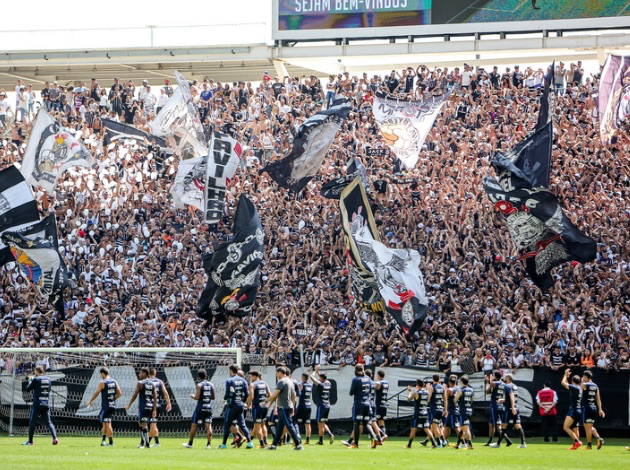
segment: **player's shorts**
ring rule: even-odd
[[[430,416],[427,414],[423,415],[414,416],[412,422],[412,428],[417,428],[415,429],[424,428],[429,428],[431,427],[431,423]]]
[[[387,407],[385,406],[377,406],[376,411],[376,419],[379,420],[384,420],[387,415]]]
[[[459,417],[459,422],[460,426],[469,426],[470,424],[470,416],[468,413],[464,412],[460,412]]]
[[[99,420],[101,423],[105,423],[113,421],[112,420],[112,416],[115,410],[115,408],[108,407],[106,408],[102,408],[100,413],[99,416]]]
[[[200,426],[204,424],[212,424],[212,410],[196,409],[192,417],[192,423]]]
[[[138,413],[138,421],[141,422],[150,422],[150,421],[152,417],[152,409],[140,409]]]
[[[445,421],[445,426],[454,429],[460,426],[460,413],[450,413],[450,411]]]
[[[296,422],[302,424],[310,424],[311,418],[311,407],[298,407],[295,414],[296,414]]]
[[[330,407],[317,407],[316,418],[316,422],[321,423],[319,422],[324,423],[328,422],[329,413],[330,411]]]
[[[227,412],[227,422],[231,423],[233,425],[238,425],[240,421],[240,418],[242,415],[244,420],[245,419],[245,415],[244,411],[245,411],[242,407],[239,407],[235,408],[229,408]]]
[[[511,410],[507,410],[507,418],[505,422],[509,426],[519,425],[521,424],[520,411],[519,413],[518,409],[516,414],[512,414]]]
[[[252,421],[259,424],[264,422],[264,421],[267,417],[268,411],[268,407],[262,407],[258,406],[256,407],[252,407]]]
[[[353,405],[352,416],[352,420],[355,422],[360,422],[366,425],[369,421],[370,417],[370,408],[369,404],[360,403],[356,403]]]
[[[569,409],[567,416],[573,419],[573,426],[576,427],[582,424],[583,420],[582,411],[581,409]]]
[[[496,426],[500,426],[502,423],[502,417],[504,414],[505,410],[494,407],[491,407],[490,412],[490,424],[494,425],[496,428]]]
[[[582,411],[582,414],[583,424],[594,424],[595,420],[596,419],[598,415],[598,411],[597,407],[587,406],[585,406]]]
[[[430,413],[430,420],[433,424],[437,424],[438,425],[442,424],[443,416],[443,410],[436,410],[431,412]]]

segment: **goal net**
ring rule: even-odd
[[[205,369],[216,388],[217,400],[214,405],[215,422],[213,426],[219,433],[222,426],[222,399],[229,366],[233,364],[241,365],[241,349],[235,348],[68,348],[0,349],[0,431],[16,434],[27,434],[32,393],[26,391],[28,381],[37,366],[42,365],[52,382],[50,398],[50,412],[58,434],[93,435],[99,428],[100,397],[87,409],[87,403],[95,392],[101,379],[99,371],[104,365],[121,388],[122,396],[116,401],[116,411],[113,417],[116,434],[137,433],[138,399],[128,411],[124,410],[135,390],[140,369],[144,367],[156,369],[157,375],[165,384],[171,399],[172,410],[167,413],[164,399],[158,423],[161,434],[180,434],[188,431],[196,404],[189,396],[194,393],[198,369]],[[36,432],[46,433],[45,423],[41,423]]]

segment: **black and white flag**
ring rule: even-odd
[[[204,214],[204,222],[211,224],[217,223],[221,220],[223,213],[226,187],[229,181],[234,175],[238,167],[242,154],[242,148],[239,142],[232,138],[219,132],[214,132],[210,141],[209,150],[206,167],[206,176],[204,188],[205,199]]]
[[[341,125],[348,115],[351,109],[350,103],[345,100],[336,100],[331,108],[321,111],[307,119],[299,128],[293,142],[293,147],[289,155],[281,160],[273,162],[261,169],[260,173],[267,172],[279,186],[297,192],[301,191],[306,185],[317,173]]]
[[[21,172],[27,182],[34,186],[42,186],[50,195],[54,192],[57,181],[60,176],[66,169],[76,166],[91,167],[95,162],[91,154],[82,143],[77,140],[73,133],[63,127],[41,107],[37,115],[21,166]]]
[[[103,142],[105,146],[107,146],[119,140],[133,140],[139,145],[143,145],[145,139],[148,144],[154,143],[159,146],[164,150],[168,148],[164,139],[141,130],[131,125],[104,118],[102,121],[103,126],[105,129],[105,136]]]
[[[10,166],[0,172],[0,235],[6,231],[22,231],[31,228],[34,224],[38,223],[40,218],[37,205],[30,186],[16,167]],[[0,266],[15,260],[9,247],[3,243],[0,238]]]
[[[200,210],[205,212],[205,186],[206,174],[207,156],[197,158],[179,161],[178,170],[171,191],[173,198],[173,206],[177,209],[182,209],[186,206],[192,206]]]
[[[210,320],[214,317],[221,320],[227,315],[242,317],[251,311],[256,298],[256,294],[259,283],[259,272],[263,257],[264,232],[256,208],[246,196],[241,195],[236,210],[232,238],[229,242],[219,245],[211,255],[206,255],[202,258],[205,270],[208,277],[207,285],[201,295],[196,311],[199,317]]]
[[[551,270],[562,263],[573,260],[584,263],[594,261],[596,254],[596,242],[578,229],[565,215],[556,197],[547,189],[541,186],[533,187],[517,173],[512,173],[509,167],[504,166],[502,160],[493,160],[493,166],[499,178],[498,182],[489,176],[484,179],[483,185],[489,199],[495,204],[495,208],[505,216],[511,237],[517,248],[530,278],[544,292],[554,285]]]
[[[378,288],[377,282],[373,273],[362,261],[359,250],[352,235],[365,226],[374,240],[379,240],[378,231],[360,178],[357,178],[342,191],[340,198],[340,210],[350,276],[352,280],[352,287],[356,302],[367,310],[375,312],[383,312],[383,303]]]
[[[52,242],[44,238],[30,239],[19,233],[7,231],[3,233],[1,237],[3,242],[10,247],[12,253],[25,277],[35,284],[41,295],[48,298],[52,303],[56,303],[56,298],[69,284],[68,271],[57,249]]]
[[[39,222],[11,228],[10,231],[21,234],[26,238],[32,240],[39,238],[47,240],[57,248],[58,244],[55,215],[51,213],[49,216]],[[7,262],[16,261],[9,247],[0,242],[0,265],[4,264]]]
[[[360,178],[367,194],[369,194],[371,190],[366,168],[358,158],[354,157],[348,161],[348,163],[345,176],[338,177],[323,184],[320,193],[323,197],[331,199],[339,199],[343,189],[351,183],[356,177]]]
[[[406,249],[391,249],[373,238],[367,226],[363,226],[353,233],[354,239],[363,263],[374,275],[387,311],[406,334],[412,335],[420,329],[427,315],[428,305],[422,274],[419,267],[421,259],[417,251]]]

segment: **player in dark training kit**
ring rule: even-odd
[[[424,429],[427,438],[432,444],[432,448],[435,448],[439,446],[436,442],[431,431],[431,425],[429,411],[429,394],[422,379],[417,379],[415,388],[415,392],[409,384],[408,386],[408,400],[414,402],[414,411],[411,430],[410,432],[409,441],[405,448],[411,448],[413,440],[416,436],[418,427]]]
[[[157,405],[158,397],[155,383],[149,377],[149,368],[142,368],[139,373],[139,380],[135,391],[129,403],[125,408],[127,412],[139,395],[138,416],[138,420],[141,431],[141,443],[136,447],[141,448],[150,448],[149,435],[149,420],[157,416]]]
[[[354,440],[354,443],[349,442],[351,448],[358,448],[361,434],[366,428],[372,439],[372,448],[376,447],[380,441],[380,437],[375,434],[371,426],[369,426],[370,414],[370,398],[371,380],[365,374],[363,363],[355,366],[355,376],[352,381],[349,394],[354,397],[352,413],[353,425],[353,436],[350,438]]]
[[[473,388],[469,386],[469,378],[467,375],[463,375],[460,379],[461,386],[458,390],[454,400],[458,403],[460,418],[460,436],[456,448],[472,450],[473,449],[472,440],[472,434],[470,430],[470,418],[472,417],[473,411],[474,392]]]
[[[215,398],[215,387],[207,378],[206,370],[200,369],[197,374],[199,381],[196,386],[195,394],[191,394],[191,398],[198,402],[192,417],[192,421],[188,443],[181,444],[187,448],[192,448],[195,436],[199,427],[205,425],[207,436],[207,442],[206,449],[211,449],[211,442],[213,433],[212,428],[212,402]]]
[[[99,415],[99,419],[102,425],[102,437],[101,446],[114,446],[113,437],[112,416],[116,408],[116,401],[122,394],[119,386],[116,381],[109,376],[108,368],[102,367],[100,373],[102,380],[99,384],[96,391],[90,400],[88,401],[87,405],[88,409],[100,394],[101,396],[101,411]],[[109,443],[105,442],[108,437]]]
[[[35,377],[30,377],[26,391],[33,391],[33,399],[30,417],[29,418],[29,434],[28,441],[24,442],[23,445],[33,445],[33,436],[40,417],[43,417],[53,438],[52,444],[57,446],[58,442],[55,428],[51,420],[50,413],[50,402],[51,382],[50,378],[44,375],[44,368],[38,365],[35,369]]]
[[[296,412],[296,423],[299,429],[300,424],[304,425],[306,437],[305,444],[310,444],[311,428],[312,395],[312,385],[308,381],[309,375],[305,373],[302,376],[302,382],[298,384],[299,393],[298,396],[298,404]]]
[[[247,382],[242,377],[238,376],[239,368],[235,365],[231,365],[229,368],[230,379],[226,380],[224,399],[227,405],[225,416],[223,443],[217,448],[222,449],[227,449],[227,442],[230,432],[230,428],[233,422],[237,423],[240,429],[245,435],[247,442],[246,448],[250,449],[254,447],[249,430],[246,425],[244,417],[245,404],[249,394]]]
[[[451,375],[448,381],[448,387],[446,390],[446,397],[448,414],[445,421],[444,437],[447,445],[452,432],[454,429],[458,439],[458,443],[460,439],[461,441],[459,404],[455,397],[460,389],[457,386],[457,376]]]
[[[157,406],[157,413],[156,417],[150,420],[149,435],[149,442],[153,439],[155,439],[155,443],[150,447],[159,447],[160,445],[159,439],[158,420],[162,410],[162,399],[166,400],[166,411],[170,412],[172,408],[169,394],[163,381],[157,377],[157,370],[154,368],[149,368],[149,378],[154,382],[157,392],[158,397]]]
[[[334,443],[334,437],[327,425],[331,406],[330,399],[330,395],[332,384],[328,381],[326,373],[320,372],[320,366],[316,364],[314,372],[311,375],[311,379],[314,385],[314,389],[316,400],[317,411],[316,412],[316,420],[318,427],[318,433],[319,439],[316,445],[323,445],[323,440],[324,434],[328,434],[330,444]]]
[[[579,427],[582,422],[582,390],[580,377],[578,375],[574,375],[571,379],[571,383],[567,382],[572,370],[567,369],[564,375],[561,383],[563,387],[569,390],[569,410],[564,422],[563,428],[568,435],[573,439],[574,443],[570,450],[576,450],[583,444],[579,439]]]
[[[266,382],[262,380],[262,376],[260,372],[254,370],[249,372],[250,377],[249,396],[247,402],[248,408],[251,409],[252,416],[252,420],[254,424],[252,434],[259,438],[260,447],[263,448],[267,446],[267,431],[265,423],[269,409],[266,403],[267,398],[271,395],[269,386]]]
[[[594,425],[595,419],[600,416],[605,418],[605,413],[602,408],[600,394],[598,386],[592,380],[593,374],[588,370],[583,372],[582,381],[582,387],[583,391],[582,398],[583,412],[582,410],[584,428],[587,439],[587,450],[592,449],[592,437],[594,436],[598,439],[597,450],[601,449],[604,441],[600,436]]]
[[[433,383],[427,385],[427,389],[429,394],[429,409],[431,425],[431,430],[438,447],[442,447],[448,445],[443,435],[443,419],[448,417],[448,411],[445,407],[446,388],[440,383],[439,373],[432,376]]]
[[[502,423],[502,427],[505,431],[511,425],[519,434],[522,443],[517,448],[527,448],[525,440],[525,434],[521,424],[521,421],[518,404],[518,386],[513,383],[513,378],[511,374],[506,374],[505,378],[505,382],[510,391],[509,395],[511,398],[511,402],[506,404],[505,418]]]
[[[504,419],[506,408],[506,403],[512,399],[508,396],[510,391],[502,379],[502,375],[500,371],[493,372],[493,380],[490,380],[490,377],[486,377],[487,384],[486,387],[486,393],[491,395],[490,399],[491,405],[490,428],[490,435],[489,440],[486,446],[495,447],[500,447],[501,440],[505,439],[508,447],[512,445],[512,442],[506,434],[502,427],[502,423]],[[492,439],[496,430],[499,434],[499,439],[497,443],[492,443]]]
[[[385,371],[381,369],[377,371],[376,394],[376,420],[382,434],[382,439],[386,440],[388,436],[386,431],[385,420],[387,413],[387,403],[389,387],[389,383],[385,378]]]

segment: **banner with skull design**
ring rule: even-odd
[[[59,177],[69,168],[75,166],[91,167],[95,162],[91,154],[82,143],[78,141],[73,132],[63,127],[41,107],[37,115],[25,153],[20,171],[28,183],[34,186],[42,186],[51,196],[54,191]]]
[[[207,284],[201,295],[196,311],[199,317],[209,320],[213,319],[224,320],[226,315],[242,317],[251,311],[256,298],[256,294],[259,283],[259,272],[263,257],[264,234],[260,219],[256,209],[252,202],[245,196],[241,194],[234,218],[233,235],[231,240],[218,246],[212,254],[204,255],[202,259],[205,271],[208,276]]]
[[[406,334],[412,335],[419,330],[427,315],[428,305],[422,274],[419,267],[420,263],[420,254],[416,251],[405,249],[391,249],[373,238],[367,226],[361,226],[353,235],[359,254],[364,265],[373,273],[377,283],[387,311]]]
[[[380,124],[381,134],[385,142],[402,162],[408,170],[412,170],[418,161],[420,152],[427,136],[442,107],[450,97],[451,90],[443,94],[443,89],[435,88],[431,96],[424,100],[400,100],[380,95],[375,96],[373,111],[376,121]]]
[[[602,144],[607,145],[617,142],[617,133],[628,129],[628,117],[630,114],[630,56],[609,55],[604,65],[601,76],[598,99],[598,108],[600,120],[600,133]]]
[[[511,237],[517,248],[530,278],[543,292],[552,287],[554,282],[551,272],[553,268],[565,262],[575,260],[583,263],[594,261],[596,254],[596,242],[578,229],[565,215],[556,197],[547,189],[540,187],[528,187],[512,174],[497,181],[489,177],[484,178],[483,186],[489,199],[495,204],[495,208],[505,216]],[[504,175],[508,170],[495,160],[493,165],[497,173]]]

